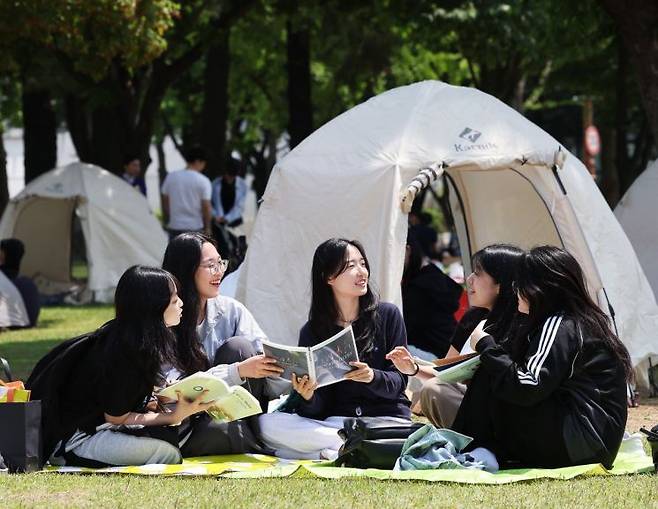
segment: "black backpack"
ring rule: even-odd
[[[31,390],[31,400],[41,400],[42,412],[42,432],[43,454],[44,461],[48,460],[58,442],[68,440],[76,430],[67,425],[61,410],[60,397],[62,390],[69,381],[70,375],[78,363],[82,361],[89,351],[103,337],[111,321],[97,330],[63,342],[56,346],[37,363],[26,383],[26,388]]]

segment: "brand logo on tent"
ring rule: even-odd
[[[467,127],[460,133],[459,137],[468,141],[475,143],[482,134],[482,133],[476,130]]]
[[[53,193],[57,193],[61,194],[64,190],[63,185],[61,182],[57,182],[50,185],[46,187],[46,191]]]
[[[454,146],[455,152],[484,151],[498,150],[498,146],[494,143],[488,142],[484,142],[476,143],[483,135],[480,131],[467,127],[466,126],[458,136],[470,143],[455,143]]]

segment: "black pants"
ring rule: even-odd
[[[494,393],[490,377],[485,369],[480,367],[471,381],[461,404],[452,429],[475,439],[467,448],[485,447],[495,454],[502,468],[525,467],[555,468],[573,465],[568,455],[563,434],[563,414],[565,410],[555,395],[532,406],[520,406],[499,399]]]
[[[227,423],[217,422],[204,412],[194,417],[192,434],[181,448],[184,457],[211,455],[250,453],[272,454],[272,451],[264,447],[259,438],[258,415]],[[213,365],[230,364],[244,360],[258,354],[252,341],[243,337],[235,337],[230,339],[218,349],[213,360]],[[263,411],[267,411],[268,398],[265,393],[265,379],[247,379],[244,386],[261,404]]]

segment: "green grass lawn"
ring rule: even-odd
[[[47,474],[40,473],[25,475],[0,475],[0,508],[28,507],[258,507],[278,509],[308,507],[400,508],[450,507],[535,508],[563,507],[630,508],[658,508],[658,477],[654,475],[640,475],[623,477],[596,477],[565,481],[535,481],[499,486],[465,485],[408,481],[380,481],[365,479],[322,480],[318,479],[273,479],[239,480],[229,479]],[[110,306],[44,308],[36,329],[0,333],[0,355],[9,359],[17,377],[25,379],[37,360],[59,341],[93,329],[112,317],[113,312]]]
[[[114,312],[112,306],[95,306],[68,307],[64,306],[42,308],[37,327],[31,329],[13,330],[0,333],[0,356],[9,360],[15,378],[26,379],[35,364],[48,350],[61,341],[92,330],[113,317]]]

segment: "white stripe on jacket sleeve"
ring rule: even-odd
[[[562,320],[562,316],[551,316],[545,321],[542,331],[537,351],[528,360],[526,369],[521,368],[517,369],[517,375],[520,383],[526,385],[539,385],[540,372],[554,342],[559,327]]]

